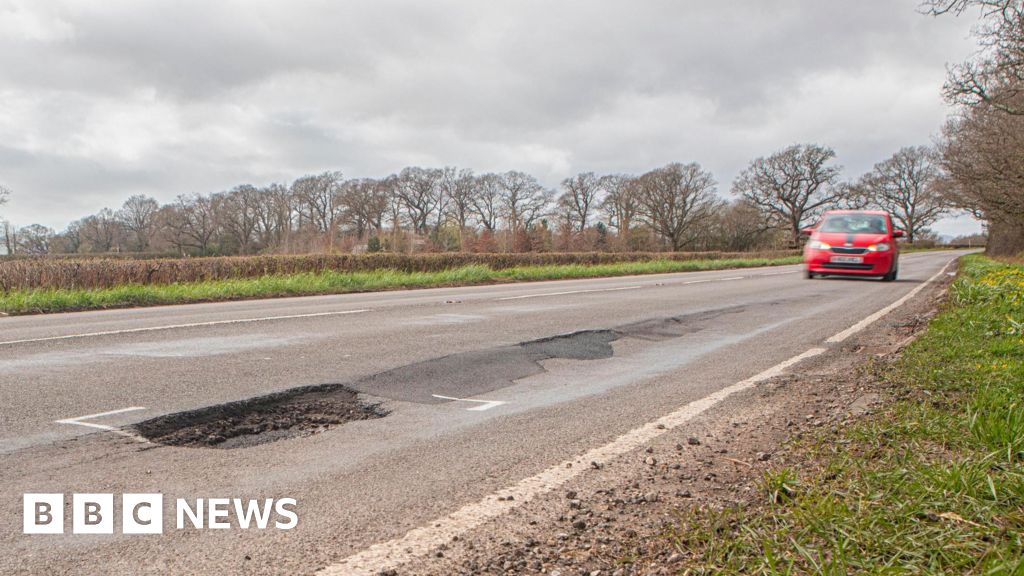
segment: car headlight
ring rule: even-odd
[[[827,250],[832,249],[830,245],[824,242],[817,240],[811,240],[809,243],[810,248],[814,249],[823,250]]]
[[[869,246],[867,250],[874,252],[882,252],[890,250],[890,243],[882,243],[874,244]]]

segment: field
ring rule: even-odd
[[[750,508],[698,512],[670,530],[673,540],[685,539],[698,560],[687,571],[694,574],[845,574],[853,573],[1024,574],[1024,287],[1024,266],[970,255],[962,259],[959,277],[951,287],[948,307],[882,376],[896,391],[896,400],[879,414],[839,432],[839,438],[823,435],[797,440],[792,447],[805,465],[774,469],[763,478],[761,502]]]
[[[7,314],[22,314],[213,301],[465,285],[723,269],[798,263],[801,258],[793,251],[761,253],[595,253],[493,254],[485,255],[463,254],[328,256],[321,255],[139,260],[16,260],[0,263],[0,311]]]

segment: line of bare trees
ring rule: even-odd
[[[905,148],[854,183],[842,181],[832,148],[809,144],[792,146],[752,162],[734,181],[730,201],[719,196],[713,175],[696,163],[672,163],[640,175],[580,173],[562,181],[558,191],[545,187],[535,177],[519,171],[479,174],[467,169],[408,167],[388,177],[347,179],[338,171],[300,177],[291,184],[242,185],[221,193],[184,195],[165,205],[143,195],[131,196],[117,211],[106,208],[75,222],[60,234],[37,224],[7,231],[7,252],[29,254],[64,253],[156,252],[195,255],[327,251],[460,251],[719,250],[740,251],[799,245],[801,228],[811,224],[828,207],[877,206],[891,211],[915,240],[946,210],[939,181],[940,173],[934,153],[923,147]]]
[[[1024,252],[1024,0],[928,0],[924,5],[933,15],[973,13],[980,13],[980,22],[974,31],[981,48],[975,58],[951,68],[944,90],[947,101],[959,105],[959,111],[946,123],[940,148],[941,165],[945,172],[950,202],[986,221],[989,235],[988,252],[997,255],[1010,255]]]

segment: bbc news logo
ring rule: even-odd
[[[249,500],[234,498],[198,498],[193,501],[180,498],[175,500],[175,528],[179,530],[188,529],[233,529],[232,518],[240,529],[266,529],[270,527],[287,531],[297,526],[296,500],[292,498]],[[71,533],[76,534],[114,534],[115,520],[119,517],[121,534],[162,534],[164,530],[163,494],[125,493],[120,498],[119,514],[115,507],[115,495],[107,493],[74,493],[71,498]],[[63,534],[65,530],[65,495],[60,493],[25,493],[23,497],[23,534]]]

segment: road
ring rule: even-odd
[[[0,522],[0,570],[4,573],[315,573],[373,545],[392,540],[515,483],[608,442],[629,431],[810,349],[912,291],[961,253],[931,252],[904,255],[898,282],[804,278],[799,266],[192,305],[0,319],[0,499],[7,513]],[[343,383],[388,413],[384,417],[347,423],[319,433],[236,449],[164,446],[134,438],[130,425],[161,416],[304,386]],[[168,527],[162,535],[61,535],[22,535],[22,494],[84,493],[163,493]],[[299,524],[293,530],[175,530],[174,498],[295,498]]]

